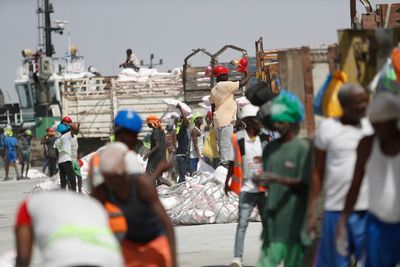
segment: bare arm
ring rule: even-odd
[[[15,267],[29,267],[32,253],[33,237],[33,232],[31,226],[27,225],[21,225],[23,226],[18,226],[15,231],[16,239],[16,248],[17,254]]]
[[[304,182],[299,179],[298,178],[285,176],[269,172],[263,172],[262,174],[258,176],[253,179],[256,183],[262,186],[267,186],[271,183],[275,183],[283,185],[290,187],[299,187],[305,185]]]
[[[159,129],[153,129],[152,138],[152,140],[155,140],[155,146],[146,154],[144,158],[146,159],[150,157],[152,155],[158,151],[159,151],[160,147],[160,143],[161,131],[163,130]],[[154,137],[153,135],[154,133]]]
[[[201,137],[201,134],[195,129],[197,128],[193,128],[191,132],[192,140],[194,146],[195,152],[199,160],[201,159],[201,155],[198,147],[198,139],[200,135]]]
[[[239,88],[246,86],[249,81],[255,74],[256,73],[251,73],[253,74],[248,74],[244,79],[239,82]]]
[[[154,181],[159,177],[161,177],[163,173],[169,170],[173,165],[167,161],[162,161],[158,163],[154,171],[151,175],[153,181]]]
[[[183,122],[185,125],[186,127],[189,123],[189,122],[185,113],[182,108],[178,103],[176,107],[178,108],[182,116]]]
[[[148,203],[152,208],[158,218],[163,225],[168,239],[171,251],[172,256],[173,266],[176,267],[177,265],[176,253],[175,236],[173,227],[170,219],[164,209],[160,201],[152,179],[145,175],[143,175],[138,178],[139,194],[140,198]]]
[[[372,146],[373,137],[369,136],[364,138],[361,140],[357,149],[357,159],[356,163],[352,182],[351,186],[347,195],[345,206],[342,215],[347,220],[349,214],[351,213],[358,198],[360,188],[364,177],[366,164],[371,152]]]
[[[308,220],[308,233],[316,233],[317,219],[316,213],[318,200],[321,191],[324,173],[325,172],[326,156],[326,151],[321,150],[315,147],[314,152],[315,158],[314,165],[312,171],[311,184],[311,188],[309,196]]]
[[[229,183],[231,179],[231,177],[233,173],[233,169],[234,163],[233,161],[229,161],[228,171],[227,174],[225,183],[225,187],[224,188],[225,194],[228,194],[229,190],[230,192]]]

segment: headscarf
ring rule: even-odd
[[[197,119],[203,116],[202,113],[198,112],[196,112],[192,115],[192,119],[193,125],[196,120]]]
[[[4,136],[13,136],[13,134],[12,127],[9,125],[7,125],[4,129]]]
[[[149,124],[150,124],[155,128],[160,128],[158,129],[162,130],[161,120],[155,115],[149,115],[146,119],[146,123]]]
[[[385,92],[381,92],[377,94],[369,105],[367,113],[371,122],[371,123],[378,122],[383,122],[391,120],[396,119],[400,120],[400,95],[396,95],[391,93]]]
[[[128,148],[124,147],[118,146],[112,144],[107,146],[102,150],[100,157],[100,163],[99,165],[101,174],[102,173],[113,174],[118,175],[122,175],[126,172],[125,167],[126,169],[125,162],[125,156],[128,151]]]
[[[302,104],[296,95],[292,93],[282,89],[279,95],[272,99],[271,114],[271,120],[274,122],[280,121],[278,122],[298,123],[302,121],[304,117],[304,108]]]

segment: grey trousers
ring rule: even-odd
[[[222,164],[226,164],[230,161],[233,161],[234,155],[232,144],[233,125],[227,125],[229,126],[225,126],[217,128],[217,140],[219,151],[220,159],[220,163]]]
[[[258,207],[260,215],[263,216],[264,207],[266,198],[264,193],[260,192],[256,193],[242,192],[241,191],[239,199],[239,216],[238,223],[236,231],[234,251],[234,258],[243,258],[244,243],[245,235],[250,217],[252,212],[256,205]]]

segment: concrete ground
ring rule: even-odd
[[[180,226],[175,227],[176,232],[179,266],[186,267],[217,267],[228,266],[233,256],[234,236],[236,228],[236,224],[214,224],[210,225]],[[0,258],[6,253],[12,250],[14,246],[13,225],[18,205],[23,198],[28,196],[37,183],[44,181],[43,179],[2,181],[5,172],[1,169],[0,174]],[[261,245],[261,241],[259,237],[261,232],[261,223],[250,223],[246,236],[244,258],[244,266],[255,266],[258,258]],[[35,250],[32,266],[41,266],[40,261],[40,254]],[[9,176],[15,177],[13,173]]]

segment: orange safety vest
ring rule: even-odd
[[[128,227],[126,219],[121,209],[117,206],[109,202],[105,202],[104,204],[103,202],[104,207],[107,212],[109,219],[109,224],[110,228],[113,232],[118,238],[123,237],[127,231]],[[100,163],[100,159],[99,155],[96,153],[91,157],[90,161],[90,165],[89,173],[90,179],[93,179],[95,175],[96,176],[101,175],[99,167]]]
[[[243,181],[243,163],[242,156],[238,142],[236,133],[233,133],[232,137],[232,141],[234,153],[234,159],[233,172],[231,178],[230,190],[232,191],[238,195],[240,195],[241,190]],[[265,187],[259,186],[258,189],[260,192],[264,192],[268,189]]]
[[[232,137],[232,141],[234,152],[234,159],[233,172],[231,178],[230,190],[239,195],[241,190],[243,179],[243,175],[242,158],[238,144],[237,139],[236,133],[233,133]]]

